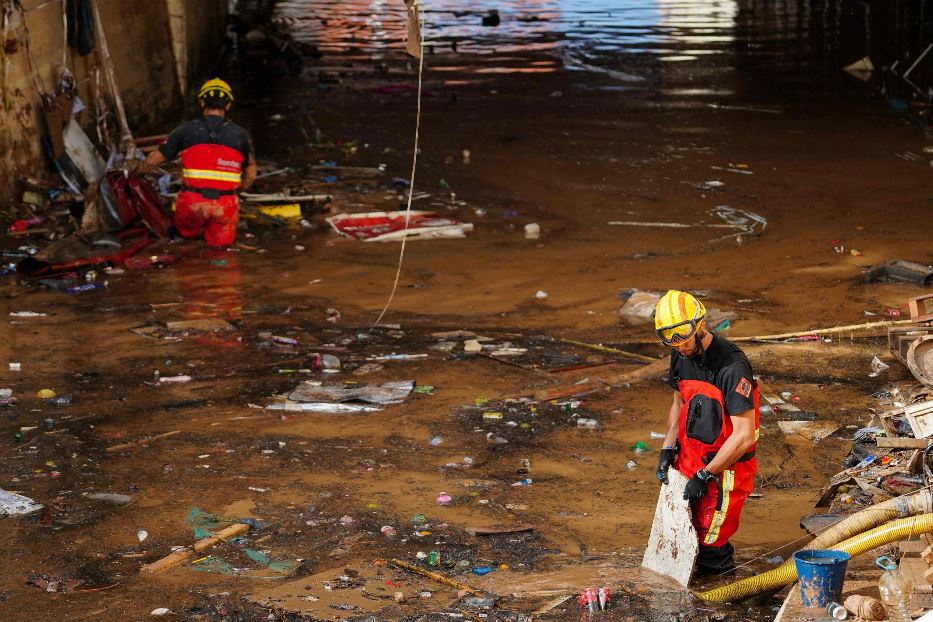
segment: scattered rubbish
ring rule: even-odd
[[[637,467],[637,463],[633,460],[629,460],[626,464],[626,468],[629,470],[633,470]]]
[[[178,384],[190,382],[192,379],[192,377],[187,375],[179,375],[175,376],[160,377],[158,380],[158,384]]]
[[[542,290],[538,290],[535,295],[535,297],[539,300],[543,300],[548,298],[548,293]]]
[[[148,531],[144,530],[139,530],[137,533],[137,537],[140,543],[146,540],[149,536],[149,535]]]
[[[709,214],[727,222],[725,224],[700,222],[691,224],[672,222],[609,221],[609,226],[627,226],[669,228],[688,228],[697,227],[734,229],[739,230],[708,241],[712,242],[731,237],[741,238],[745,236],[756,236],[762,234],[767,227],[767,220],[761,216],[752,212],[731,207],[723,204],[710,210]],[[715,182],[705,182],[706,186]],[[724,185],[719,182],[714,183]]]
[[[363,402],[382,405],[398,404],[404,401],[410,394],[414,388],[415,382],[410,380],[387,382],[379,385],[371,384],[364,385],[356,384],[332,385],[323,384],[313,381],[309,381],[301,384],[288,395],[289,400],[297,402],[319,402],[323,401],[340,402]]]
[[[10,312],[9,315],[10,317],[25,318],[46,317],[49,315],[41,312],[27,311],[17,311],[15,312]]]
[[[29,514],[35,512],[44,508],[44,506],[27,497],[15,493],[0,489],[0,517]]]
[[[599,423],[597,420],[588,418],[578,418],[576,424],[578,428],[592,429],[596,429],[599,427]]]
[[[451,496],[445,492],[441,492],[436,499],[437,503],[441,505],[445,505],[449,504],[452,500]]]
[[[481,22],[483,26],[490,27],[494,27],[499,25],[501,20],[499,13],[496,9],[488,9],[487,15],[483,16]]]
[[[465,352],[476,353],[482,351],[482,346],[478,340],[474,339],[469,339],[464,342],[463,348]]]
[[[22,367],[21,368],[21,363],[17,362],[10,362],[9,365],[9,370],[12,371],[21,371]]]
[[[578,605],[589,612],[604,611],[609,608],[610,602],[610,590],[604,586],[600,588],[587,588],[577,597]]]
[[[55,391],[51,389],[41,389],[36,393],[36,397],[43,400],[49,400],[56,397]]]
[[[392,538],[397,536],[397,532],[395,528],[391,526],[383,526],[380,531],[385,538]]]
[[[494,567],[486,566],[482,566],[478,567],[474,567],[470,571],[479,576],[483,576],[491,573],[495,571]]]
[[[877,599],[869,596],[857,595],[851,595],[846,598],[843,604],[848,611],[858,618],[869,621],[881,621],[887,619],[887,613],[882,603]]]
[[[866,56],[842,68],[842,70],[859,79],[867,82],[870,78],[875,69],[870,57]]]
[[[166,615],[171,612],[171,610],[167,608],[161,607],[163,608],[158,608],[154,609],[151,613],[152,616],[162,616]]]
[[[620,291],[618,295],[620,299],[624,300],[624,303],[619,310],[619,316],[627,320],[631,323],[638,323],[650,320],[654,317],[655,307],[662,295],[661,293],[641,290],[631,288]]]
[[[362,365],[353,371],[353,375],[357,376],[361,376],[366,375],[380,371],[385,367],[379,364],[373,363],[367,363]]]
[[[659,433],[652,431],[651,433],[650,431],[650,436],[653,440],[654,439],[658,440],[666,438],[666,434]]]
[[[884,370],[889,369],[889,365],[880,360],[879,356],[874,356],[871,362],[871,372],[867,375],[870,377],[876,377],[880,375]]]
[[[426,211],[395,211],[393,212],[376,212],[353,214],[342,214],[326,218],[327,222],[341,235],[364,241],[395,241],[405,237],[419,239],[442,238],[462,238],[474,229],[471,223],[461,223],[454,219],[442,217],[434,212]],[[407,224],[405,214],[409,214]]]
[[[925,286],[933,286],[933,266],[925,265],[916,262],[901,260],[896,260],[870,267],[865,271],[863,279],[867,283],[873,283],[881,281],[904,282]]]
[[[839,423],[823,421],[779,421],[778,425],[782,432],[787,435],[799,435],[809,440],[814,443],[818,443],[825,438],[833,434],[840,427]]]
[[[535,240],[540,239],[540,226],[536,223],[530,223],[525,225],[524,230],[526,239]]]
[[[270,410],[279,410],[293,412],[305,412],[318,413],[341,414],[368,413],[381,411],[382,407],[363,404],[343,403],[315,402],[309,402],[305,403],[274,403],[266,406],[265,409]]]
[[[127,504],[133,499],[128,495],[117,493],[91,493],[86,495],[87,499],[117,504]]]

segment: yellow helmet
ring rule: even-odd
[[[706,311],[704,305],[691,294],[675,290],[670,290],[658,301],[655,311],[655,329],[663,344],[671,346],[689,340],[696,332],[705,318]]]
[[[232,103],[234,99],[232,90],[228,83],[218,78],[214,78],[205,82],[200,88],[198,94],[198,99],[225,99]]]

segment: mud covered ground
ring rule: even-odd
[[[922,152],[925,140],[858,83],[806,64],[809,73],[780,89],[773,77],[792,75],[796,57],[749,53],[742,43],[766,37],[765,16],[744,32],[728,16],[706,35],[690,13],[649,14],[645,31],[672,42],[666,52],[628,50],[580,69],[553,33],[522,35],[522,7],[511,9],[507,42],[497,46],[488,31],[466,27],[455,52],[445,37],[462,17],[438,12],[445,29],[427,60],[417,190],[432,194],[413,205],[476,224],[468,238],[409,243],[397,294],[382,327],[372,328],[394,281],[399,245],[342,240],[318,220],[314,230],[249,224],[236,248],[220,253],[186,242],[163,245],[178,261],[169,267],[101,276],[108,288],[71,296],[6,277],[0,312],[36,311],[47,316],[4,320],[1,382],[19,402],[0,410],[0,485],[48,506],[30,517],[1,519],[0,613],[8,620],[136,620],[163,606],[182,620],[347,619],[384,607],[378,619],[449,619],[459,608],[454,590],[382,564],[393,557],[428,567],[416,554],[440,552],[438,571],[503,597],[493,619],[515,619],[586,585],[610,584],[616,606],[606,620],[771,620],[778,600],[750,609],[705,607],[637,573],[658,492],[653,470],[672,391],[658,380],[588,396],[579,405],[508,402],[549,386],[634,368],[638,363],[563,344],[561,338],[603,343],[659,357],[650,324],[619,321],[619,290],[680,288],[701,292],[707,306],[733,312],[730,335],[741,336],[863,322],[921,292],[910,285],[863,285],[862,268],[892,258],[930,262],[928,162],[894,156]],[[300,171],[258,182],[265,192],[291,186],[334,193],[334,212],[398,209],[394,178],[409,176],[415,102],[413,65],[391,41],[385,46],[354,2],[332,16],[322,60],[308,60],[300,77],[241,63],[238,119],[250,128],[261,163]],[[787,554],[827,477],[839,470],[854,427],[864,425],[881,401],[870,394],[909,377],[886,353],[885,339],[843,335],[828,342],[751,344],[745,348],[766,392],[792,391],[800,408],[843,427],[819,444],[780,433],[775,414],[763,418],[758,496],[749,500],[736,538],[741,576],[769,568],[764,558]],[[379,413],[347,415],[281,413],[260,408],[307,379],[368,382],[409,379],[433,388]],[[139,567],[191,542],[202,512],[261,523],[243,541],[203,553],[207,559],[155,577],[139,575]],[[722,204],[753,211],[769,221],[761,237],[710,242],[717,230],[610,227],[608,221],[714,222],[707,211]],[[519,367],[464,353],[460,341],[432,335],[459,329],[530,350]],[[234,331],[142,337],[129,329],[166,321],[225,318]],[[302,167],[331,160],[350,166],[387,166],[382,177],[332,181]],[[474,538],[466,527],[526,523],[533,532]],[[372,356],[427,353],[427,359],[381,362],[383,369],[356,376]],[[340,374],[308,373],[314,353],[337,355]],[[59,408],[34,397],[44,387],[72,398]],[[556,620],[579,617],[572,599],[547,614]],[[279,21],[297,36],[320,36],[292,18]],[[877,378],[868,375],[876,353],[892,365]],[[539,14],[561,31],[577,18]],[[548,369],[597,363],[610,365],[548,375]],[[128,503],[94,500],[95,492],[128,495]],[[580,415],[599,420],[598,430],[576,428]],[[523,226],[541,225],[541,239],[525,240]],[[266,333],[297,339],[299,346],[273,344]],[[188,383],[157,383],[157,378],[191,375]],[[469,572],[480,565],[496,569],[482,578]],[[637,456],[630,447],[641,440],[651,451]],[[399,531],[391,540],[379,532],[387,524]],[[504,412],[502,421],[482,418],[486,411]],[[676,52],[693,58],[657,61]]]

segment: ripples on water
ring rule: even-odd
[[[469,3],[451,0],[423,0],[425,45],[436,54],[427,59],[431,71],[474,74],[537,73],[571,70],[600,74],[609,81],[603,88],[648,88],[687,95],[722,95],[737,91],[833,88],[844,82],[839,68],[868,53],[869,46],[884,47],[878,37],[909,39],[894,27],[883,24],[885,9],[870,9],[867,2],[842,0],[482,0]],[[402,0],[282,0],[275,3],[274,21],[299,41],[315,44],[326,54],[352,60],[380,61],[403,56],[405,41],[405,10]],[[492,9],[498,10],[502,21],[498,27],[482,27],[480,18]],[[886,31],[871,37],[872,24],[881,20]],[[916,47],[919,42],[904,41],[902,47]],[[916,0],[921,9],[928,0]]]

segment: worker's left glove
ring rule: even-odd
[[[669,483],[667,472],[674,463],[677,455],[677,447],[665,447],[660,450],[658,466],[656,473],[656,476],[660,483],[665,485]]]
[[[693,503],[699,500],[708,493],[708,482],[717,481],[717,478],[705,469],[699,469],[687,483],[685,487],[683,498]]]

